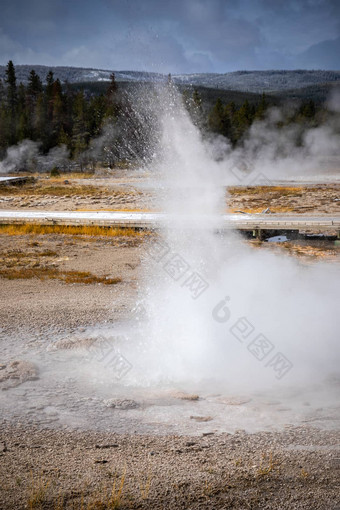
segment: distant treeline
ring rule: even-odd
[[[211,131],[222,135],[228,138],[234,146],[241,142],[254,121],[260,121],[264,119],[267,110],[270,105],[265,95],[263,93],[261,99],[257,104],[252,104],[247,100],[238,108],[234,102],[223,104],[220,98],[216,102],[208,117],[208,125]],[[280,125],[297,123],[303,128],[316,127],[322,119],[323,108],[315,104],[312,99],[301,104],[298,108],[294,108],[289,115],[286,115],[285,122],[281,121],[276,124],[279,129]]]
[[[68,149],[70,158],[80,164],[82,168],[90,164],[94,167],[97,161],[112,167],[119,161],[135,161],[139,158],[145,160],[152,149],[152,137],[155,133],[155,123],[151,116],[143,115],[136,109],[138,98],[131,100],[132,95],[121,94],[113,73],[103,91],[102,84],[95,90],[94,84],[90,92],[79,85],[63,84],[49,71],[44,84],[33,68],[30,72],[27,85],[17,84],[14,62],[8,61],[4,83],[0,79],[0,159],[6,158],[6,150],[24,140],[29,140],[39,143],[40,154],[46,154],[55,147],[64,146]],[[208,130],[226,137],[235,145],[239,144],[254,121],[263,119],[268,108],[274,101],[263,96],[251,95],[251,101],[246,100],[241,103],[233,101],[224,104],[219,97],[213,107],[206,103],[197,89],[188,89],[183,91],[184,101],[194,121],[202,130]],[[317,124],[321,108],[311,100],[305,103],[291,115],[288,122],[298,122],[309,126]],[[102,144],[95,143],[97,139],[102,139]]]
[[[105,119],[117,117],[118,113],[115,98],[117,88],[113,74],[105,94],[86,97],[83,91],[74,91],[66,83],[63,87],[58,79],[54,79],[53,72],[48,72],[45,86],[34,70],[30,72],[27,86],[17,83],[13,62],[11,61],[7,64],[5,84],[0,81],[0,156],[4,156],[7,148],[25,139],[41,142],[41,150],[44,155],[53,147],[64,144],[70,151],[71,156],[75,158],[85,150],[88,146],[90,139],[99,135]]]

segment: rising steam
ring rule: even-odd
[[[134,368],[127,376],[126,382],[135,385],[173,384],[190,387],[196,384],[227,390],[236,389],[270,388],[276,385],[285,386],[317,384],[338,371],[340,351],[337,332],[337,310],[340,294],[337,278],[340,266],[322,263],[306,267],[295,260],[279,255],[252,249],[234,233],[217,234],[224,197],[223,185],[225,165],[229,163],[227,159],[215,161],[216,146],[205,140],[191,121],[176,91],[171,85],[158,94],[158,103],[154,102],[154,109],[158,115],[161,133],[153,170],[160,189],[159,205],[167,214],[166,225],[157,241],[149,246],[144,259],[144,277],[140,287],[140,302],[146,311],[146,320],[136,326],[128,356]],[[280,371],[275,363],[280,355],[288,362],[288,370]],[[261,354],[260,340],[267,342],[265,352]],[[283,161],[276,159],[278,168],[283,168]]]
[[[327,179],[331,182],[340,178],[340,94],[334,90],[327,103],[327,116],[319,125],[305,130],[297,122],[293,124],[287,123],[287,119],[291,113],[290,107],[269,109],[264,120],[254,122],[245,139],[242,147],[231,150],[229,146],[225,147],[223,157],[226,169],[226,183],[246,185],[253,184],[261,184],[258,176],[262,176],[262,184],[269,184],[278,180],[293,180],[300,181],[313,180],[320,183]]]
[[[69,152],[65,145],[52,148],[46,155],[39,154],[40,143],[29,140],[24,140],[18,144],[7,149],[6,157],[0,163],[0,174],[6,174],[19,171],[30,172],[46,172],[50,171],[55,167],[61,168],[68,164],[69,160]]]

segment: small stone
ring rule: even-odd
[[[190,416],[190,419],[195,420],[197,422],[206,422],[211,421],[214,419],[210,416]]]
[[[140,405],[139,403],[133,400],[127,399],[110,399],[103,402],[106,407],[113,408],[121,410],[135,409],[141,406]]]
[[[106,444],[102,445],[96,444],[95,447],[97,449],[103,449],[116,448],[120,446],[117,444]]]
[[[7,364],[1,371],[0,375],[0,379],[1,389],[4,390],[15,387],[27,381],[38,380],[38,370],[34,364],[28,361],[19,360],[15,360]]]
[[[199,395],[195,394],[190,394],[183,392],[178,392],[174,394],[174,398],[181,399],[179,400],[197,401],[199,400]]]

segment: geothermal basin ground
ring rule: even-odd
[[[143,263],[159,234],[150,231],[116,230],[111,232],[98,228],[29,227],[24,226],[0,226],[1,287],[0,332],[1,437],[0,442],[0,508],[188,508],[335,509],[340,507],[339,376],[335,373],[305,386],[278,385],[275,376],[265,388],[229,386],[218,388],[210,381],[183,383],[178,379],[157,382],[145,376],[143,384],[134,383],[134,370],[143,375],[148,371],[148,356],[137,356],[145,319],[139,282],[149,276],[143,272]],[[119,178],[68,176],[61,179],[38,178],[37,182],[18,187],[9,186],[0,190],[1,208],[15,210],[153,210],[155,206],[147,178],[121,174]],[[273,213],[308,214],[339,214],[340,185],[334,184],[230,188],[228,206],[232,211],[257,212],[269,207]],[[338,275],[340,249],[335,240],[315,238],[272,243],[241,239],[255,255],[269,253],[296,262],[304,271],[324,264]],[[252,353],[240,351],[244,357]]]

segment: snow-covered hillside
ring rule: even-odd
[[[316,71],[304,70],[286,71],[240,71],[221,74],[207,73],[172,75],[173,80],[177,83],[209,87],[216,89],[235,90],[249,92],[271,92],[302,88],[318,84],[340,82],[340,71]],[[160,74],[136,71],[123,71],[68,67],[51,67],[36,65],[15,65],[18,82],[26,83],[30,71],[33,67],[43,82],[50,68],[54,73],[55,78],[59,78],[61,82],[67,81],[71,83],[109,81],[111,72],[115,72],[116,81],[145,82],[157,82],[166,80],[168,76]],[[4,79],[6,66],[0,66],[0,78]]]

